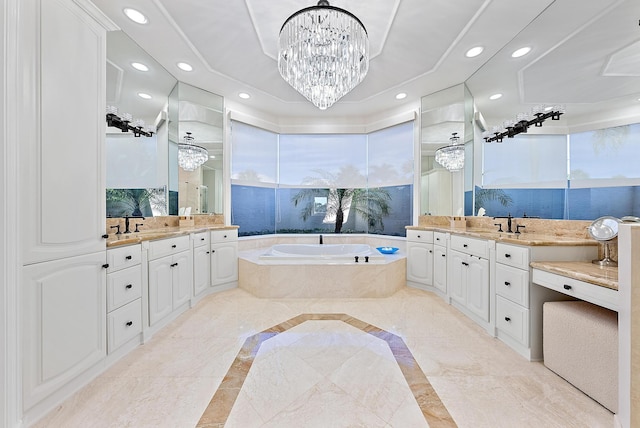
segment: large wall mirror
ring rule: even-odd
[[[601,216],[640,216],[640,171],[636,160],[640,158],[640,101],[640,74],[637,65],[640,60],[640,44],[637,21],[629,18],[638,14],[637,2],[605,0],[601,2],[587,2],[578,9],[573,2],[553,2],[513,39],[481,67],[466,83],[474,99],[476,108],[485,121],[476,115],[475,129],[501,127],[506,120],[514,120],[519,112],[528,113],[536,105],[565,105],[567,110],[557,121],[547,120],[540,128],[530,128],[528,133],[505,139],[502,143],[486,143],[476,135],[476,169],[473,182],[475,208],[482,206],[490,216],[514,215],[559,219],[592,220]],[[514,57],[513,53],[525,46],[531,51],[520,57]],[[490,100],[493,94],[502,94],[500,98]]]
[[[179,82],[170,95],[169,110],[170,127],[169,131],[170,149],[170,157],[174,165],[178,165],[170,181],[172,189],[177,183],[178,195],[178,214],[222,214],[224,197],[223,174],[223,152],[224,114],[223,97],[183,83]],[[206,156],[204,163],[194,168],[186,163],[184,157],[189,155],[181,151],[194,145],[199,149],[204,149]]]
[[[117,117],[124,118],[129,114],[133,122],[141,120],[154,131],[151,136],[136,136],[131,132],[123,132],[120,128],[107,126],[106,145],[107,169],[106,185],[107,189],[107,217],[117,217],[136,215],[151,216],[177,214],[177,203],[170,204],[171,199],[177,199],[169,185],[170,171],[178,168],[169,159],[168,96],[176,85],[176,79],[122,31],[114,31],[107,34],[107,67],[106,74],[107,106],[117,107]]]

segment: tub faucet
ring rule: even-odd
[[[319,235],[319,244],[322,245],[323,243],[323,236],[321,235]]]

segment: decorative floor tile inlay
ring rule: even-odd
[[[250,370],[262,346],[266,341],[292,329],[307,321],[341,321],[359,330],[385,342],[392,354],[424,418],[430,428],[443,427],[456,427],[456,424],[430,383],[401,337],[355,318],[346,314],[302,314],[247,338],[204,412],[198,423],[197,428],[223,427],[228,420],[234,406],[237,401]],[[340,391],[330,391],[334,396]],[[314,387],[309,394],[314,393]],[[330,390],[331,386],[325,386]]]

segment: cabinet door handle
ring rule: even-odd
[[[171,263],[170,267],[174,267],[179,265],[178,264],[177,262],[172,264]]]
[[[104,234],[101,236],[103,239],[107,239],[108,238],[108,234]]]
[[[132,284],[128,284],[124,287],[127,289],[131,289],[132,288]]]
[[[511,255],[506,253],[505,254],[505,258],[511,258]]]
[[[505,319],[505,321],[509,322],[512,320],[510,319],[512,318],[508,317],[503,318]]]
[[[463,244],[463,247],[466,248],[469,246],[467,244]]]
[[[565,284],[564,284],[563,288],[566,290],[571,290],[572,288],[572,286]]]
[[[446,255],[444,254],[440,255],[443,257],[446,257]]]
[[[129,255],[125,257],[125,260],[130,260],[133,258],[131,257],[133,256]]]
[[[467,266],[469,266],[469,264],[465,262],[462,262],[462,265]]]
[[[109,264],[107,263],[105,264],[104,265],[103,263],[102,268],[108,269],[106,268],[109,268]]]
[[[210,254],[210,251],[207,251],[206,254]]]
[[[201,241],[205,241],[205,238],[201,238]]]
[[[510,282],[506,281],[503,283],[507,286],[510,286],[512,284]]]
[[[173,248],[174,248],[174,249],[178,247],[176,246],[178,245],[174,244],[170,247]]]
[[[128,321],[127,323],[126,321],[126,326],[130,327],[131,325],[132,327],[133,323],[132,321]]]

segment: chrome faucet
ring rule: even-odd
[[[509,216],[493,217],[493,219],[500,219],[504,218],[507,219],[507,228],[506,232],[509,233],[513,233],[512,226],[512,220],[513,218],[509,212],[508,215]]]
[[[323,237],[320,233],[319,238],[319,244],[322,245],[323,243]]]

